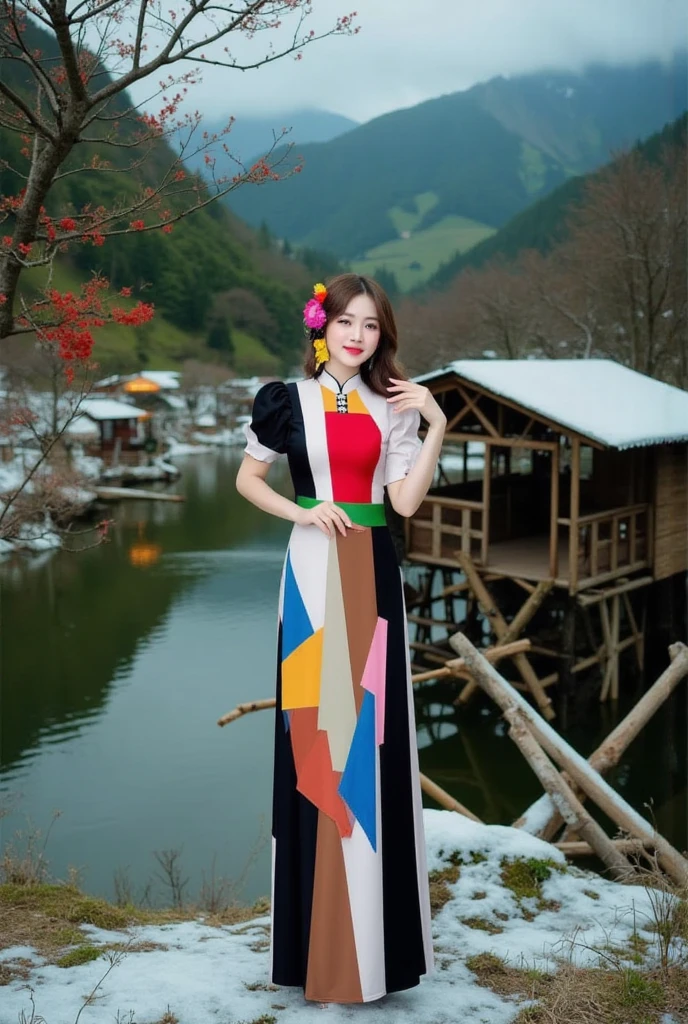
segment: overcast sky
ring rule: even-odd
[[[288,57],[255,71],[243,73],[219,68],[204,68],[203,83],[193,89],[193,104],[209,117],[248,114],[273,114],[312,106],[343,114],[360,121],[443,94],[458,91],[499,74],[508,75],[551,68],[577,70],[592,62],[628,64],[647,59],[669,59],[677,49],[686,47],[686,0],[313,0],[313,13],[306,24],[319,32],[332,23],[338,15],[357,8],[361,31],[356,37],[331,37],[306,48],[301,61]],[[251,54],[257,55],[275,33],[259,35],[251,45]]]

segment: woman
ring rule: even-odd
[[[348,273],[316,288],[303,313],[313,343],[305,364],[306,378],[295,383],[270,382],[257,392],[237,484],[240,493],[259,508],[294,523],[282,573],[279,600],[277,693],[274,770],[271,977],[274,984],[303,986],[306,999],[326,1003],[366,1002],[415,985],[434,968],[413,701],[401,575],[384,515],[383,486],[395,511],[408,518],[416,512],[432,481],[447,420],[427,388],[404,379],[396,363],[397,333],[390,301],[375,280]],[[265,481],[271,462],[286,452],[297,500],[278,495]],[[421,412],[429,427],[422,446],[417,434]]]

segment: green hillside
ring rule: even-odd
[[[516,216],[501,229],[469,251],[457,251],[454,257],[442,264],[428,282],[429,287],[443,287],[465,268],[478,268],[495,258],[514,259],[521,251],[532,249],[545,253],[566,237],[568,212],[582,199],[587,182],[592,178],[593,174],[578,176],[568,181],[545,198],[537,202]],[[647,160],[655,161],[666,144],[686,143],[688,128],[688,114],[684,114],[646,140],[638,144],[637,148]]]
[[[302,158],[303,171],[288,180],[231,196],[227,203],[243,218],[254,225],[265,221],[274,233],[295,243],[331,250],[344,259],[369,261],[371,250],[399,239],[403,230],[426,231],[449,217],[460,217],[494,229],[503,228],[513,217],[572,178],[607,163],[611,151],[635,143],[684,111],[687,58],[682,55],[670,65],[648,64],[633,68],[589,68],[583,74],[543,73],[495,80],[374,119],[328,142],[295,147],[287,160]],[[418,198],[432,195],[432,200],[419,207]]]
[[[155,320],[138,328],[109,325],[97,332],[94,356],[106,372],[137,366],[174,366],[191,357],[224,362],[239,372],[277,372],[289,369],[300,357],[303,340],[300,311],[318,267],[317,254],[310,254],[310,267],[283,256],[274,241],[244,224],[220,202],[196,211],[174,226],[173,233],[137,232],[108,239],[102,247],[73,243],[68,253],[57,258],[54,282],[57,287],[76,289],[97,270],[109,278],[114,290],[132,286],[134,297],[156,304]],[[47,214],[61,217],[81,210],[88,204],[110,208],[132,200],[146,187],[156,184],[162,169],[172,164],[173,154],[165,142],[156,143],[144,165],[135,171],[126,170],[131,156],[130,150],[84,142],[63,167],[70,170],[89,162],[95,154],[112,161],[113,171],[80,170],[59,180],[46,199]],[[31,80],[25,77],[18,62],[0,58],[0,77],[35,104]],[[0,151],[10,166],[28,167],[19,150],[24,145],[17,134],[0,128]],[[48,58],[56,53],[55,39],[30,21],[25,34],[25,43]],[[22,181],[7,167],[0,164],[0,194],[15,195]],[[224,336],[232,339],[223,349],[208,347],[210,334],[219,317],[225,325]],[[20,294],[30,299],[40,286],[42,276],[23,274]],[[116,98],[112,112],[124,110],[131,103],[126,95]],[[172,199],[167,205],[176,210],[180,201]]]
[[[365,258],[352,262],[352,269],[359,273],[374,276],[376,271],[381,269],[394,274],[400,291],[408,291],[417,287],[433,276],[441,265],[457,252],[466,252],[484,239],[493,235],[495,229],[462,217],[449,215],[431,227],[417,232],[407,228],[400,229],[409,237],[400,237],[369,250]],[[407,223],[414,219],[406,215],[400,222]]]

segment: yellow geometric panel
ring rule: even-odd
[[[368,414],[369,412],[362,400],[359,394],[355,389],[348,394],[348,409],[349,413],[357,413]]]
[[[319,706],[323,637],[323,628],[321,627],[300,644],[282,663],[282,708],[286,710]]]
[[[328,388],[323,386],[322,391],[324,410],[326,412],[336,412],[336,398],[335,393]]]

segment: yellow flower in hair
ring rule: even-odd
[[[315,298],[322,304],[327,296],[327,290],[324,284],[320,283],[316,283],[314,287],[313,292]]]

